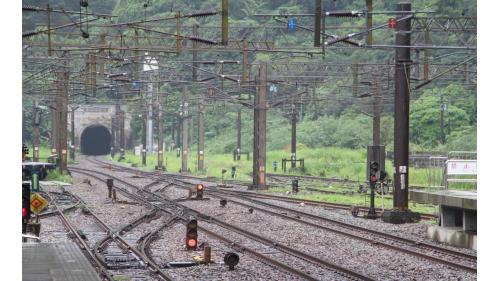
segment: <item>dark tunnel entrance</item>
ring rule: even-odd
[[[81,153],[87,155],[105,155],[110,153],[111,135],[107,128],[101,125],[92,125],[86,128],[85,128],[81,135],[81,144],[80,142]]]

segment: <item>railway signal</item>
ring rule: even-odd
[[[22,233],[26,233],[26,231],[27,225],[31,215],[30,204],[31,191],[29,183],[23,183],[22,186]]]
[[[198,243],[197,236],[197,221],[196,219],[192,219],[187,223],[186,240],[186,249],[189,250],[196,250],[197,248]]]
[[[24,144],[22,144],[22,159],[24,162],[27,158],[28,153],[29,155],[29,148]]]
[[[239,257],[236,253],[230,252],[224,256],[224,262],[228,267],[229,265],[229,270],[234,270],[234,268],[239,262]]]
[[[292,193],[294,194],[298,193],[299,190],[298,179],[293,179],[292,182]]]
[[[367,218],[371,219],[375,219],[376,215],[374,203],[375,193],[375,185],[378,180],[378,176],[377,175],[379,171],[379,163],[375,161],[371,161],[369,166],[370,170],[369,172],[370,174],[369,182],[370,186],[370,207],[367,216]]]
[[[203,199],[203,192],[205,188],[203,184],[197,184],[196,187],[196,199]]]

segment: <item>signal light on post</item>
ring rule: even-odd
[[[196,199],[202,199],[203,197],[203,192],[204,188],[205,188],[203,184],[197,184],[196,187]]]
[[[370,167],[370,182],[376,182],[377,180],[377,173],[379,170],[379,166],[378,162],[374,161],[371,161],[370,164],[369,169]]]
[[[31,188],[29,183],[23,183],[22,186],[22,233],[26,232],[27,225],[30,218],[31,212],[30,208],[31,192]]]
[[[193,219],[192,219],[186,224],[187,229],[186,234],[186,249],[189,250],[196,250],[197,248],[198,243],[197,238],[197,220]]]

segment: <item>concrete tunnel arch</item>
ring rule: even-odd
[[[105,155],[110,153],[111,145],[111,134],[107,128],[103,125],[95,124],[96,125],[91,125],[85,128],[82,133],[80,139],[80,150],[82,154],[87,155]]]

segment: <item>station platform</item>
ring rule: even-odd
[[[101,279],[89,262],[77,246],[72,243],[23,243],[22,248],[22,281],[66,281],[70,280],[75,281],[100,281]]]
[[[458,247],[462,247],[477,250],[477,190],[441,190],[435,191],[409,190],[409,199],[417,203],[439,205],[440,213],[440,221],[439,226],[429,226],[427,230],[427,236],[436,241],[453,245]]]

